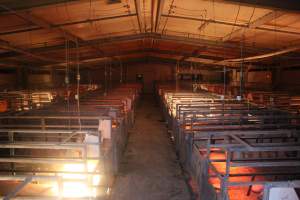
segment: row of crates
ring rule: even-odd
[[[57,102],[50,105],[23,112],[6,113],[0,116],[0,166],[1,172],[0,185],[5,186],[6,190],[0,190],[2,198],[6,198],[12,195],[15,188],[24,187],[15,198],[46,199],[96,199],[108,197],[115,178],[119,170],[120,162],[126,145],[129,129],[133,126],[135,109],[140,97],[141,85],[137,84],[122,84],[104,95],[102,90],[94,90],[80,97],[79,101],[75,99],[65,102]]]
[[[199,199],[212,200],[267,200],[282,199],[299,200],[300,176],[300,115],[272,108],[262,107],[245,100],[230,99],[218,94],[205,91],[199,91],[183,90],[171,84],[156,84],[157,97],[163,111],[166,122],[181,163],[184,168],[189,174],[194,187],[194,192]]]
[[[259,91],[247,90],[243,92],[243,99],[247,100],[260,106],[264,106],[269,107],[276,108],[289,111],[295,113],[299,113],[300,111],[300,95],[291,94],[287,92],[269,91]],[[233,98],[240,95],[239,94],[240,92],[238,87],[234,87],[228,86],[224,87],[224,85],[220,84],[197,84],[197,88],[214,93],[221,95],[227,94],[225,95]],[[226,92],[225,94],[224,90],[225,88]]]
[[[65,101],[70,98],[71,100],[75,99],[78,90],[80,94],[84,95],[85,93],[102,88],[100,85],[86,85],[82,84],[78,86],[76,85],[71,85],[67,88],[58,88],[54,90],[26,90],[10,91],[0,92],[0,113],[6,112],[23,111],[29,110],[34,108],[38,108],[49,104],[58,101]]]

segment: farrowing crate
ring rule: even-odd
[[[0,147],[1,155],[0,161],[1,167],[1,180],[3,184],[14,180],[16,190],[10,193],[7,191],[0,191],[7,198],[14,196],[25,186],[30,188],[37,185],[41,186],[49,183],[57,185],[57,191],[52,193],[48,191],[45,195],[35,186],[36,194],[32,191],[28,193],[24,192],[19,194],[18,198],[26,198],[29,194],[30,198],[46,199],[69,198],[65,190],[71,188],[63,184],[70,182],[84,183],[87,191],[80,191],[83,198],[89,199],[94,198],[98,198],[101,194],[96,190],[102,188],[108,190],[112,184],[113,178],[118,172],[120,163],[127,139],[127,131],[132,125],[131,113],[137,100],[132,98],[132,92],[115,95],[108,94],[105,98],[97,91],[81,99],[79,108],[76,101],[70,101],[69,104],[62,104],[58,103],[42,108],[20,113],[14,113],[14,115],[0,116],[0,127],[1,143]],[[133,103],[130,107],[126,104],[129,100]],[[96,180],[100,181],[94,186]]]
[[[299,131],[299,116],[290,114],[279,110],[262,108],[247,102],[232,100],[221,100],[212,95],[207,95],[191,93],[185,93],[181,96],[179,91],[179,98],[172,94],[171,100],[162,99],[165,109],[165,115],[169,124],[171,124],[173,135],[178,153],[181,161],[186,169],[198,183],[200,199],[213,200],[218,199],[223,200],[248,199],[246,200],[258,199],[271,200],[276,190],[280,190],[284,192],[289,191],[289,194],[295,194],[296,188],[299,188],[299,168],[300,164],[299,159],[300,154]],[[287,168],[290,173],[284,173]]]

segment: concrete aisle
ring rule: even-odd
[[[125,152],[119,176],[117,177],[116,182],[112,190],[112,195],[111,200],[190,200],[190,195],[179,165],[177,161],[175,153],[167,133],[165,125],[161,120],[162,116],[159,107],[155,106],[155,103],[153,97],[145,96],[138,107],[136,115],[136,122],[130,134],[126,152]]]

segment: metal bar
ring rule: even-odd
[[[17,174],[23,173],[25,174],[32,173],[32,175],[37,176],[33,174],[39,173],[40,174],[46,173],[44,174],[72,174],[89,175],[104,175],[104,172],[89,172],[75,171],[71,171],[53,170],[1,170],[0,168],[0,172],[3,173],[19,173]],[[8,180],[17,180],[22,179],[21,177],[23,176],[19,175],[14,175],[10,177],[19,177],[21,178],[13,179],[14,178]],[[47,176],[49,175],[45,175],[45,177]],[[2,180],[0,177],[0,181]],[[45,178],[46,180],[48,179],[46,178]],[[4,179],[6,180],[5,177]],[[102,160],[102,157],[101,158]]]
[[[289,161],[271,162],[240,162],[234,161],[231,166],[234,167],[300,167],[300,161]]]
[[[231,162],[232,152],[228,151],[226,153],[226,166],[225,173],[222,179],[221,180],[221,184],[222,186],[221,190],[223,199],[225,200],[229,200],[228,191],[228,185],[229,177],[231,166]]]
[[[20,143],[22,144],[15,143],[11,143],[13,144],[0,144],[0,148],[4,148],[19,149],[52,149],[56,150],[65,149],[81,149],[83,148],[85,144],[72,144],[74,145],[68,144],[69,145],[63,144],[36,144],[30,143],[32,144]]]
[[[39,164],[68,164],[75,163],[75,164],[79,163],[83,163],[86,161],[83,159],[63,159],[45,158],[0,158],[0,162],[5,163],[21,163],[34,164],[32,163]],[[95,158],[91,158],[93,159],[88,159],[91,160],[98,160]]]
[[[263,185],[270,184],[274,187],[291,187],[298,188],[300,187],[300,183],[297,179],[296,181],[265,181],[259,181],[243,182],[229,182],[229,185],[232,186],[242,186],[259,185]]]
[[[230,138],[231,137],[240,143],[240,144],[244,145],[247,149],[251,150],[253,148],[249,143],[237,136],[232,134],[230,134]]]
[[[252,147],[251,149],[247,148],[240,147],[234,148],[236,147],[229,147],[230,150],[238,152],[247,152],[245,151],[254,152],[273,152],[278,151],[276,152],[282,151],[286,151],[284,152],[291,151],[300,151],[300,145],[295,146],[291,146],[285,145],[287,146],[272,146],[256,147]]]
[[[20,184],[11,192],[2,199],[4,200],[9,200],[14,197],[28,184],[32,181],[32,177],[30,176],[28,177],[26,177],[24,181]]]
[[[287,53],[296,51],[300,49],[300,45],[295,45],[297,46],[291,46],[287,48],[286,48],[273,52],[260,55],[247,57],[234,59],[228,59],[221,62],[249,62],[264,59],[277,56],[280,55],[286,54]]]
[[[70,200],[70,198],[63,198],[55,197],[39,196],[34,196],[30,197],[22,196],[18,196],[20,197],[14,197],[9,199],[12,200],[65,200],[63,199],[68,200]],[[77,200],[91,200],[91,197],[72,197],[72,199]],[[2,199],[5,197],[1,196],[0,195],[0,199]]]
[[[151,0],[151,32],[153,32],[154,28],[154,10],[155,4],[154,0]]]
[[[11,176],[1,175],[0,177],[0,181],[23,181],[29,176],[25,175],[21,175]],[[53,181],[57,180],[58,176],[43,176],[33,175],[35,176],[30,176],[32,181],[39,181],[43,180],[47,181],[51,180]]]
[[[294,129],[299,128],[299,125],[292,125],[288,123],[280,123],[276,124],[261,124],[247,125],[249,124],[243,125],[228,125],[224,126],[223,124],[212,124],[203,126],[199,126],[192,130],[184,130],[187,132],[198,132],[203,131],[203,132],[207,131],[211,131],[213,130],[217,131],[221,131],[225,129],[228,130],[244,130],[252,128],[274,128],[275,130],[276,126],[279,130],[279,128],[283,129],[282,128]]]
[[[87,134],[98,135],[99,132],[98,131],[86,130],[88,131],[80,130],[82,131],[72,130],[46,130],[28,129],[0,129],[0,134],[1,132],[4,133],[10,132],[19,133],[50,133],[56,134],[60,133],[67,134],[74,134],[72,133],[81,134]],[[3,127],[3,125],[0,126]],[[13,124],[12,126],[14,126]]]
[[[268,173],[270,172],[263,173],[265,172],[258,173],[260,172],[256,173],[239,173],[238,171],[238,174],[230,174],[230,177],[235,177],[246,176],[250,176],[250,177],[254,176],[258,177],[256,176],[293,176],[291,175],[295,176],[299,176],[300,174],[300,172],[296,172],[292,171],[294,172],[272,172]]]
[[[163,11],[165,0],[158,0],[156,15],[155,25],[154,32],[158,32],[156,31],[158,30],[160,21]]]
[[[295,0],[284,0],[286,1],[278,0],[226,0],[223,2],[227,2],[231,4],[240,4],[248,6],[259,7],[269,8],[274,9],[278,9],[285,10],[289,12],[293,11],[294,12],[299,12],[300,10],[300,5],[299,1]]]
[[[41,125],[16,125],[12,124],[10,125],[1,125],[1,127],[12,128],[41,128]],[[98,129],[99,127],[99,125],[81,125],[82,129]],[[45,125],[45,128],[65,128],[68,126],[64,125]],[[68,128],[73,129],[77,129],[81,126],[79,125],[71,125],[69,126],[68,127]],[[86,134],[84,133],[77,133],[80,134]],[[50,132],[48,133],[52,133],[54,132]],[[42,131],[44,130],[39,130]],[[35,131],[34,133],[36,133]],[[91,132],[90,134],[92,134]]]
[[[241,152],[247,152],[245,151],[252,152],[257,152],[262,151],[260,152],[275,151],[300,151],[300,147],[299,142],[296,146],[296,144],[288,144],[290,143],[284,144],[280,144],[286,146],[276,146],[278,145],[270,146],[273,144],[269,143],[265,144],[266,143],[262,143],[258,146],[252,146],[252,148],[250,149],[246,147],[246,148],[237,144],[212,144],[211,147],[216,148],[221,148],[228,149],[232,151]]]
[[[140,32],[141,34],[142,32],[142,20],[141,15],[140,4],[140,0],[134,0],[136,12],[136,15],[137,19]],[[145,31],[146,33],[146,30]]]
[[[40,118],[49,119],[69,119],[80,119],[85,120],[83,119],[90,120],[100,120],[111,119],[111,117],[105,116],[70,116],[64,115],[66,116],[60,115],[56,115],[50,116],[44,115],[29,115],[23,116],[20,115],[16,116],[0,116],[0,119],[42,119]]]
[[[198,139],[197,134],[194,139],[196,140],[201,138],[205,139],[209,136],[218,136],[218,137],[234,135],[240,135],[242,134],[243,136],[256,135],[271,135],[282,134],[287,135],[291,134],[296,133],[294,129],[288,130],[282,129],[271,131],[273,130],[268,131],[270,130],[263,131],[265,130],[244,130],[243,131],[242,126],[240,130],[231,130],[233,131],[223,130],[228,127],[224,126],[223,129],[214,131],[207,131],[199,132],[200,135]],[[251,128],[253,128],[253,126],[248,127]],[[198,131],[195,131],[195,135],[197,132]]]

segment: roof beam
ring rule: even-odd
[[[124,36],[117,36],[113,37],[96,39],[87,41],[83,41],[79,43],[80,47],[85,47],[98,44],[105,45],[112,45],[115,43],[127,42],[145,39],[152,39],[164,41],[168,41],[199,47],[202,49],[206,47],[227,48],[233,49],[240,48],[239,44],[230,43],[226,43],[221,41],[212,41],[203,39],[195,38],[188,38],[180,36],[176,36],[164,35],[153,33],[144,33],[140,34],[136,34]],[[61,50],[65,48],[65,45],[61,45],[44,47],[35,48],[30,50],[31,53],[42,53]],[[272,51],[271,49],[258,49],[252,47],[244,46],[245,51],[255,53],[261,53],[261,54]],[[21,55],[18,53],[7,52],[0,54],[0,58],[8,58],[15,57]]]
[[[110,54],[104,54],[104,55],[99,57],[99,56],[82,59],[79,62],[79,64],[95,63],[104,61],[108,59],[111,59],[112,57],[116,57],[120,56],[136,54],[144,53],[148,51],[147,49],[139,49],[137,50],[133,50],[122,52],[118,52]],[[52,64],[40,66],[42,68],[47,68],[57,66],[65,66],[66,64],[65,60],[64,62]],[[78,62],[74,61],[72,61],[68,63],[71,64],[75,64]]]
[[[60,27],[53,28],[51,23],[48,22],[34,15],[29,11],[18,13],[13,10],[12,10],[9,8],[4,8],[8,11],[16,15],[17,16],[27,20],[28,21],[44,29],[51,31],[56,31],[63,35],[65,38],[69,40],[77,43],[81,41],[82,41],[82,39],[65,30]],[[32,53],[25,50],[16,49],[10,48],[13,50],[17,52],[45,61],[49,61],[54,62],[52,61],[58,62],[62,62],[55,59],[51,60],[53,59],[46,58],[46,57],[33,54]],[[7,49],[10,46],[6,46]]]
[[[154,24],[154,10],[155,4],[154,0],[150,0],[151,2],[151,32],[153,32]]]
[[[211,23],[223,25],[238,27],[243,28],[248,28],[262,31],[273,32],[284,34],[287,34],[300,36],[300,32],[288,31],[277,29],[268,28],[262,27],[248,27],[248,25],[247,24],[243,24],[231,22],[217,20],[209,19],[204,19],[189,17],[180,16],[176,15],[162,15],[162,17],[167,17],[177,19],[187,20],[191,20],[195,21]]]
[[[202,51],[207,49],[207,47],[205,46],[201,47],[200,47],[196,49],[192,52],[193,57],[198,57],[201,50]],[[180,58],[180,62],[181,62],[187,59],[189,57],[187,55],[183,55],[181,59]]]
[[[269,8],[274,9],[278,9],[290,11],[294,11],[299,12],[300,10],[300,4],[299,0],[225,0],[226,1],[230,3],[243,4],[251,6]],[[224,1],[224,0],[222,1],[223,3]]]
[[[91,23],[101,21],[116,19],[120,19],[120,18],[136,16],[137,14],[133,13],[135,14],[127,14],[114,16],[97,18],[84,20],[80,20],[76,21],[63,23],[57,24],[52,24],[50,28],[62,28],[66,26],[78,25],[79,24]],[[11,31],[6,31],[0,32],[0,35],[8,35],[20,33],[32,31],[35,31],[43,29],[44,28],[40,26],[36,26],[34,27],[25,27],[22,29],[15,30]],[[16,15],[19,15],[19,13],[16,13]]]
[[[140,32],[141,34],[142,32],[142,18],[141,13],[140,0],[134,0],[136,12],[136,15],[137,19]]]
[[[254,21],[249,23],[248,27],[253,29],[254,28],[258,27],[278,18],[284,15],[285,13],[286,12],[278,11],[274,10],[276,11],[272,11],[261,17]]]
[[[111,45],[115,43],[125,42],[139,40],[144,39],[150,37],[150,35],[148,34],[133,34],[135,35],[119,36],[105,38],[97,39],[86,41],[81,41],[79,44],[80,47],[84,47],[101,44],[102,45]],[[55,46],[53,46],[42,47],[31,49],[30,48],[30,52],[35,53],[44,53],[53,51],[57,51],[61,50],[65,48],[65,45],[63,44]],[[9,58],[19,56],[23,54],[12,52],[6,52],[4,53],[0,53],[0,58]],[[71,49],[76,47],[70,47]]]
[[[256,61],[259,60],[280,55],[294,51],[299,50],[300,46],[294,46],[288,48],[273,52],[269,53],[264,53],[258,56],[254,56],[242,58],[222,60],[221,61],[216,58],[212,59],[202,58],[197,57],[193,52],[190,54],[182,54],[182,52],[172,51],[161,51],[163,50],[156,51],[152,49],[137,50],[130,52],[120,52],[117,54],[103,54],[101,57],[97,56],[98,60],[103,60],[103,57],[107,57],[109,58],[124,55],[131,53],[147,53],[151,52],[163,54],[183,56],[188,59],[185,61],[193,62],[197,62],[211,65],[215,65],[233,67],[237,65],[235,63]],[[146,38],[160,40],[169,40],[185,44],[202,45],[200,46],[207,45],[216,45],[222,47],[231,48],[235,45],[231,44],[228,44],[221,42],[208,41],[196,39],[187,38],[175,36],[169,36],[158,34],[136,34],[136,35],[116,37],[117,38],[102,39],[91,41],[86,41],[82,44],[87,45],[91,43],[96,44],[100,42],[102,44],[111,44],[115,42],[120,42],[124,41],[124,42],[132,40],[144,39]],[[0,45],[1,46],[5,45],[6,49],[8,49],[33,57],[46,61],[54,62],[48,58],[43,57],[36,55],[24,50],[16,49],[12,46],[8,46],[8,43],[3,43],[3,41]],[[84,63],[95,61],[95,59],[92,60],[82,61]],[[56,66],[62,64],[57,63],[50,66]],[[61,63],[65,63],[63,60]],[[59,63],[60,61],[55,60]],[[51,65],[47,65],[48,67]]]
[[[263,25],[268,22],[280,17],[281,16],[285,14],[285,12],[277,11],[272,11],[261,17],[249,23],[247,27],[244,28],[241,28],[243,27],[237,29],[231,33],[222,38],[222,41],[226,41],[236,37],[240,35],[243,31],[245,28],[248,29],[255,29],[260,26]]]
[[[211,59],[202,58],[194,57],[190,57],[186,59],[185,60],[185,61],[199,63],[201,63],[209,65],[216,65],[221,66],[234,67],[234,64],[229,63],[225,62],[221,62],[217,60]]]
[[[53,28],[52,24],[40,18],[33,15],[32,13],[28,12],[24,12],[20,14],[13,11],[12,12],[18,16],[22,17],[34,24],[43,28],[50,31],[57,31],[65,37],[65,38],[78,44],[80,42],[85,42],[81,38],[73,34],[59,26]],[[94,43],[90,43],[90,46],[93,48],[102,55],[103,55],[103,51],[95,44]]]
[[[163,11],[165,0],[158,0],[157,9],[156,15],[155,24],[154,32],[157,32],[159,25],[160,21]]]
[[[228,43],[227,43],[220,41],[215,41],[202,39],[196,38],[189,38],[181,36],[162,35],[160,34],[153,34],[152,37],[158,40],[171,41],[177,42],[178,43],[196,46],[205,46],[203,45],[216,47],[223,48],[229,48],[231,49],[240,48],[240,44]],[[269,50],[267,49],[255,48],[247,46],[245,46],[244,49],[245,51],[252,52],[259,52],[264,53]]]
[[[29,51],[13,45],[8,42],[1,39],[0,40],[0,48],[5,49],[11,51],[17,52],[18,53],[23,54],[30,57],[35,58],[39,60],[50,62],[58,62],[58,60],[56,59],[52,59],[47,57],[34,54]]]
[[[28,0],[24,1],[16,0],[0,0],[0,5],[11,9],[16,11],[27,10],[35,8],[53,6],[58,4],[62,4],[79,1],[80,0]],[[0,7],[0,14],[8,13],[7,12],[7,10],[5,9],[6,8]]]
[[[36,16],[29,12],[23,12],[18,14],[19,15],[26,19],[32,23],[40,27],[50,31],[56,31],[63,35],[68,40],[76,42],[81,40],[80,38],[63,29],[60,27],[53,27],[50,23],[43,19]]]
[[[149,48],[146,48],[142,49],[138,49],[120,52],[117,52],[106,54],[100,57],[99,56],[95,57],[85,58],[87,59],[82,59],[80,62],[80,64],[94,63],[101,62],[112,57],[125,56],[123,55],[142,54],[149,53],[163,55],[176,56],[180,56],[184,55],[185,57],[190,58],[195,56],[193,52],[191,53],[185,53],[180,51],[176,51],[160,50]],[[66,64],[65,60],[64,62],[47,65],[40,66],[43,68],[46,68],[56,66],[65,66]],[[218,57],[214,57],[210,59],[215,59],[215,62],[220,61],[220,58]],[[72,64],[70,65],[77,63],[74,61],[72,61],[68,64]]]
[[[273,57],[280,55],[282,55],[291,52],[296,51],[300,49],[300,45],[297,45],[293,46],[283,49],[273,52],[260,55],[247,57],[243,58],[232,59],[224,60],[224,62],[233,62],[237,63],[244,62],[248,62],[260,60]]]

